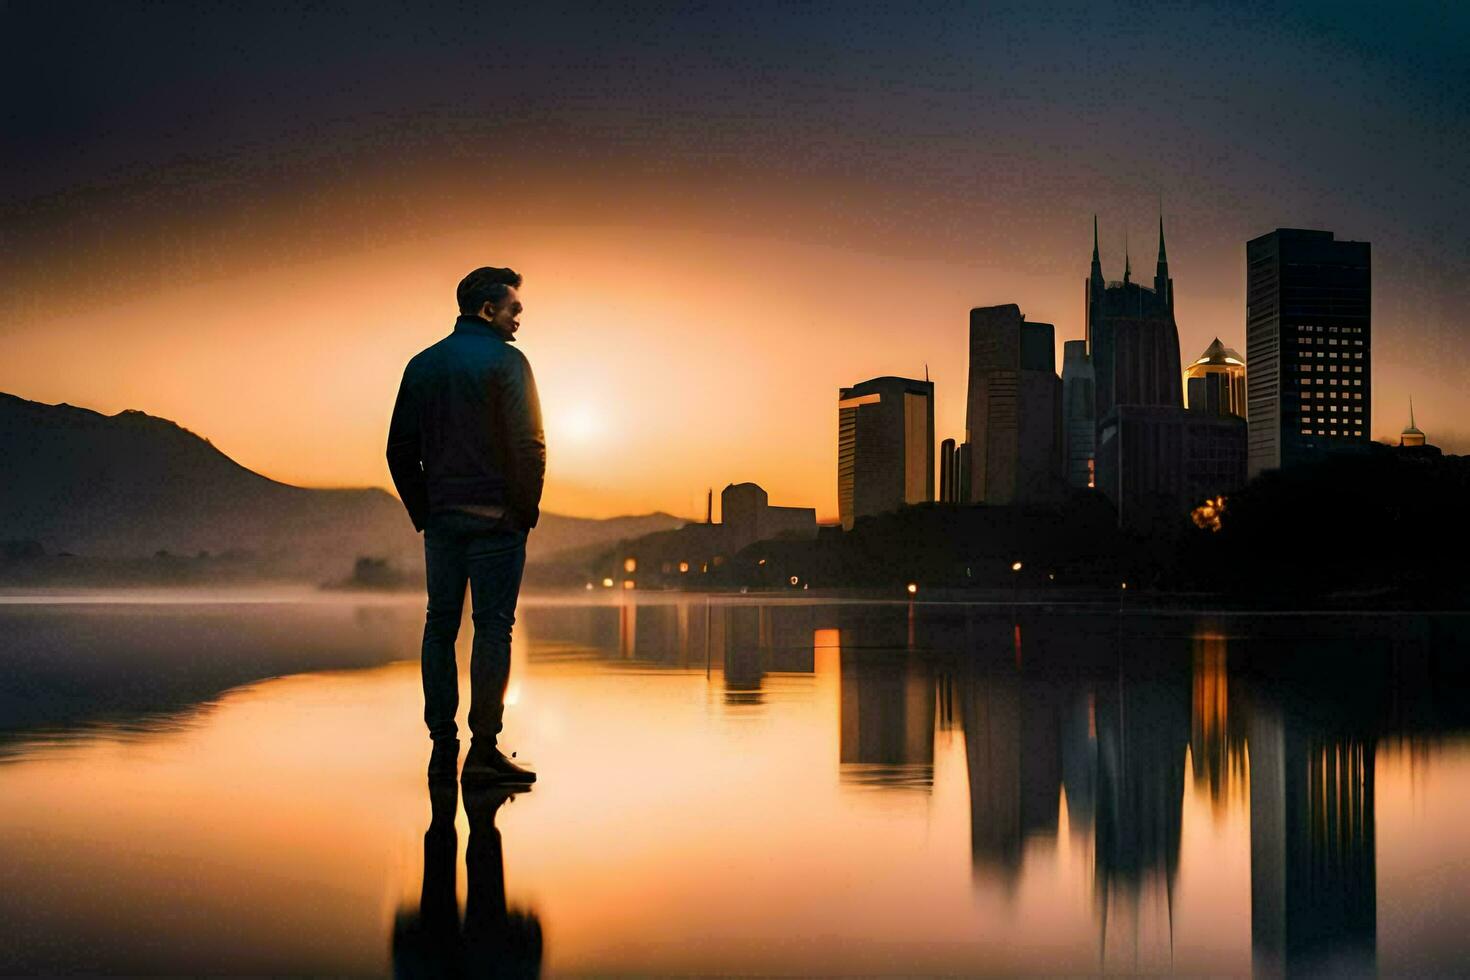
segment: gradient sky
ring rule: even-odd
[[[1216,337],[1243,350],[1244,241],[1279,226],[1321,228],[1374,244],[1374,437],[1397,437],[1412,393],[1420,427],[1449,452],[1470,452],[1470,391],[1463,381],[1470,338],[1470,8],[1463,4],[1374,6],[874,4],[485,5],[9,4],[0,6],[4,189],[0,191],[0,391],[114,411],[133,407],[180,421],[252,469],[303,485],[388,485],[382,443],[402,363],[449,330],[455,282],[477,264],[511,265],[526,275],[521,343],[537,371],[550,438],[546,509],[595,516],[660,509],[698,515],[706,487],[754,479],[781,505],[811,505],[836,518],[836,388],[879,374],[931,375],[937,386],[937,437],[962,436],[969,307],[1012,302],[1068,339],[1081,336],[1092,213],[1100,215],[1105,274],[1121,278],[1125,234],[1140,278],[1151,279],[1161,197],[1184,357]]]

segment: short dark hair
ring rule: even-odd
[[[460,313],[467,315],[477,314],[486,302],[496,303],[505,297],[508,287],[519,288],[522,284],[522,276],[510,268],[482,267],[474,270],[464,277],[458,285],[456,294]]]

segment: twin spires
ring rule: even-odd
[[[1158,223],[1158,254],[1154,284],[1155,291],[1172,309],[1172,286],[1168,271],[1168,264],[1162,215],[1160,212]],[[1091,263],[1090,278],[1100,284],[1104,281],[1101,269],[1097,215],[1094,213],[1094,236]],[[1131,256],[1127,247],[1125,234],[1125,268],[1123,280],[1125,284],[1131,282]]]

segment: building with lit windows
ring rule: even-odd
[[[1009,304],[970,310],[970,357],[966,416],[967,442],[969,446],[968,491],[963,502],[997,504],[1037,503],[1058,497],[1062,484],[1062,384],[1055,371],[1054,326],[1027,321],[1017,305]]]
[[[934,499],[934,383],[897,377],[879,377],[839,390],[838,503],[842,527],[850,531],[858,518],[891,511],[907,505],[930,502]]]
[[[1336,240],[1330,231],[1280,229],[1247,242],[1247,358],[1251,367],[1247,383],[1247,416],[1249,424],[1249,474],[1311,462],[1337,451],[1365,451],[1371,442],[1371,280],[1370,243]]]
[[[1229,414],[1246,418],[1246,360],[1237,352],[1224,346],[1218,336],[1196,360],[1185,369],[1186,408],[1220,414]]]

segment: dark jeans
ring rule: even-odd
[[[458,733],[455,718],[459,701],[455,644],[462,616],[467,583],[471,589],[474,632],[470,668],[471,708],[468,721],[472,736],[493,746],[502,726],[503,702],[509,675],[511,633],[525,560],[526,532],[501,521],[465,513],[441,512],[430,515],[425,531],[426,572],[428,603],[421,658],[426,722],[432,739],[453,738]]]

